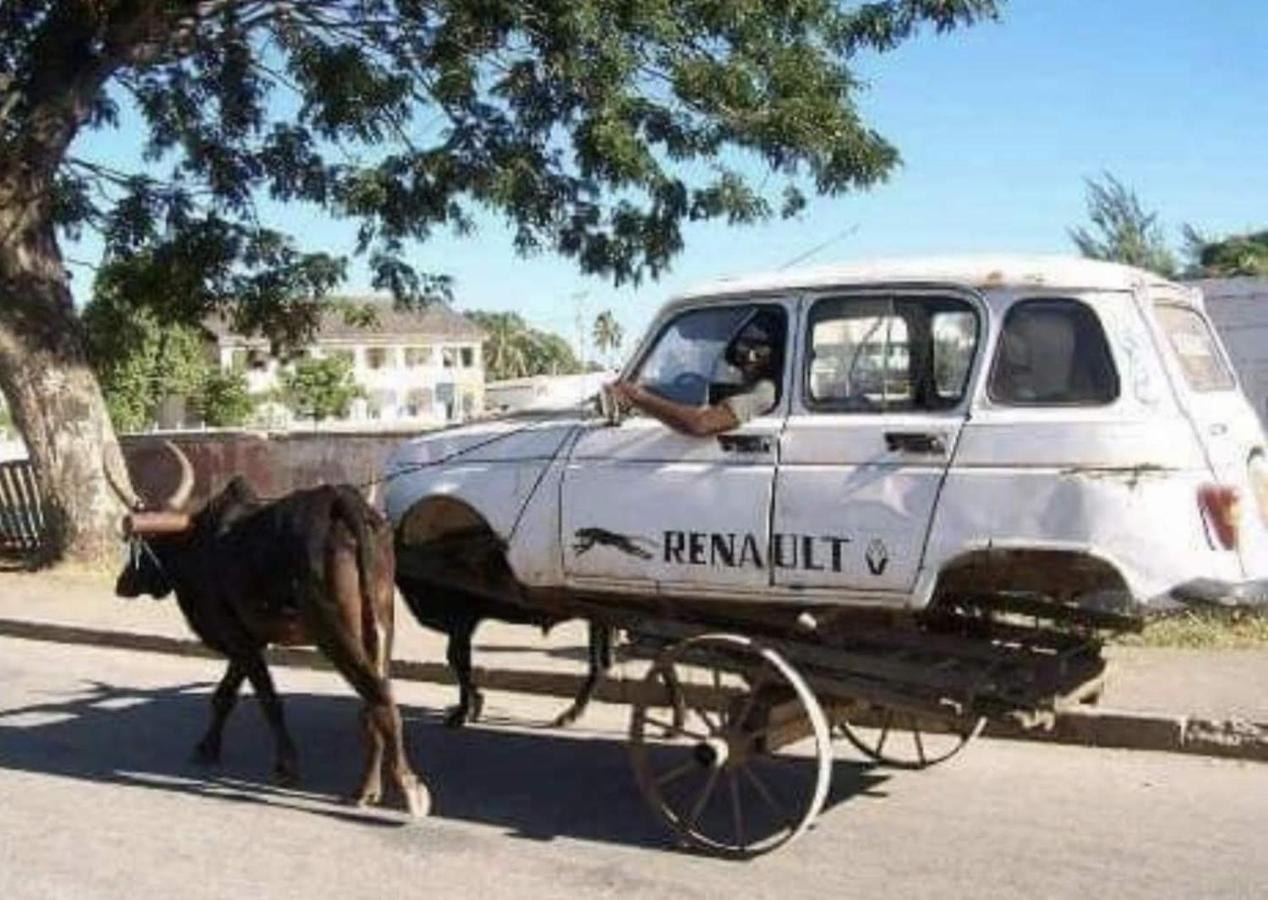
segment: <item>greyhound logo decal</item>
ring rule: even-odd
[[[574,533],[573,549],[576,556],[582,556],[597,545],[610,547],[627,555],[646,560],[652,559],[654,555],[639,544],[653,545],[653,542],[643,538],[635,538],[596,527],[579,528]]]
[[[872,576],[881,576],[887,567],[889,560],[888,550],[881,539],[872,539],[868,545],[865,554],[865,560]]]

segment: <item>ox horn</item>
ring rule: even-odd
[[[130,510],[138,510],[144,508],[145,502],[135,491],[131,486],[128,479],[119,477],[119,470],[122,466],[126,472],[122,450],[117,442],[112,441],[106,446],[103,463],[104,473],[108,483],[121,501]]]
[[[169,498],[165,501],[164,506],[167,510],[179,512],[183,509],[190,499],[194,486],[194,473],[192,465],[185,453],[171,440],[163,439],[163,445],[177,460],[180,466],[181,473],[179,483]]]

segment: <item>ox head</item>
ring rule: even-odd
[[[178,462],[180,469],[179,483],[169,497],[156,507],[151,507],[127,485],[126,480],[117,478],[108,458],[106,473],[109,483],[130,511],[123,519],[123,528],[128,547],[128,557],[117,579],[115,590],[118,597],[133,598],[144,594],[159,598],[166,596],[173,588],[168,567],[171,561],[169,545],[191,532],[192,519],[185,509],[191,495],[194,484],[193,468],[185,454],[171,441],[165,440],[162,445]]]

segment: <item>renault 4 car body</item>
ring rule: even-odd
[[[739,387],[725,349],[755,316],[772,325],[779,345],[776,405],[728,433],[705,438],[682,435],[646,416],[613,420],[582,412],[550,419],[491,421],[419,437],[400,446],[387,461],[385,503],[404,551],[461,535],[491,538],[505,564],[504,590],[802,604],[884,606],[919,610],[965,592],[1036,598],[1072,607],[1133,614],[1177,600],[1261,601],[1268,576],[1268,471],[1264,439],[1196,290],[1129,267],[1065,258],[976,258],[919,260],[830,267],[719,281],[674,298],[657,316],[621,375],[681,402],[713,403]]]

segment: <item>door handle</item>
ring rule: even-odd
[[[886,432],[884,436],[887,450],[930,455],[946,456],[946,446],[942,435],[933,433],[909,432]]]
[[[771,439],[763,435],[741,434],[722,434],[717,436],[718,443],[722,450],[726,452],[757,453],[768,453],[771,449]]]

